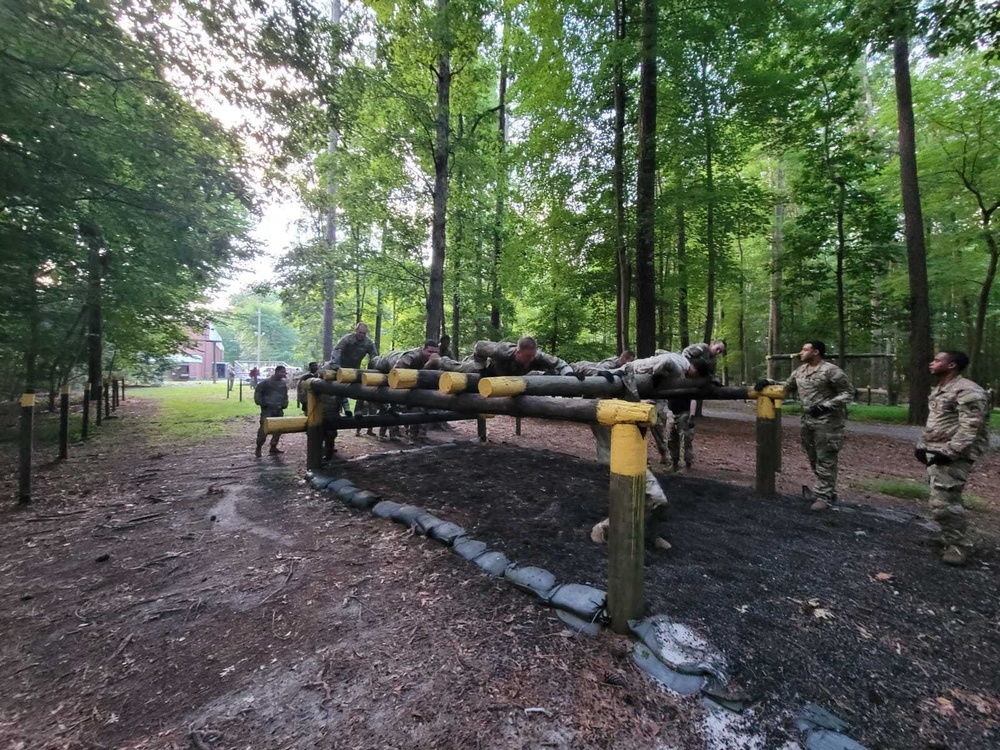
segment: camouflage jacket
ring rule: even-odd
[[[367,337],[363,341],[359,341],[353,332],[341,338],[334,347],[330,360],[326,365],[326,369],[332,369],[337,367],[354,368],[360,368],[363,359],[367,355],[370,361],[379,356],[378,351],[372,339]]]
[[[619,367],[619,356],[613,356],[597,362],[587,361],[582,361],[571,363],[571,367],[574,373],[586,376],[592,376],[601,371],[610,371]]]
[[[264,411],[279,411],[288,407],[288,389],[284,381],[267,378],[259,382],[255,389],[254,396],[254,402]]]
[[[716,356],[712,353],[710,345],[706,343],[696,343],[684,348],[682,355],[692,362],[699,359],[708,363],[710,374],[714,374],[716,369]]]
[[[990,408],[990,398],[984,389],[974,382],[959,375],[948,382],[932,389],[929,399],[929,413],[923,435],[918,443],[918,447],[940,452],[952,458],[958,458],[972,461],[984,453],[989,444],[988,427]]]
[[[396,365],[399,359],[403,356],[404,352],[400,350],[392,350],[384,355],[376,357],[370,360],[369,367],[384,374],[388,374]]]
[[[833,424],[845,422],[847,415],[847,406],[854,398],[854,389],[846,374],[837,366],[825,360],[821,360],[819,364],[814,368],[804,364],[794,370],[784,385],[790,396],[796,393],[805,412],[815,405],[829,407],[831,411],[818,417],[813,417],[803,414],[803,419],[811,420]]]
[[[540,371],[547,374],[566,375],[572,374],[573,370],[565,361],[538,349],[534,360],[524,367],[514,359],[517,344],[506,342],[478,341],[474,348],[473,361],[477,371],[490,376],[522,376],[534,371]]]
[[[406,369],[423,369],[429,360],[428,356],[422,353],[423,347],[419,347],[402,353],[395,364],[395,368]]]
[[[621,368],[617,368],[617,371],[629,370],[637,375],[658,375],[670,378],[684,378],[690,366],[689,360],[683,355],[672,352],[663,352],[650,357],[634,360]]]

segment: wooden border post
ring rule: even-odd
[[[756,421],[756,491],[766,497],[774,497],[776,493],[775,475],[780,462],[780,442],[776,439],[781,437],[776,430],[776,417],[775,400],[767,395],[757,394]]]
[[[241,376],[239,383],[239,402],[242,403],[243,399],[243,380]]]
[[[69,408],[70,398],[70,384],[67,382],[61,386],[60,395],[60,411],[59,434],[59,452],[58,459],[63,460],[68,459]]]
[[[110,384],[108,379],[105,379],[103,383],[103,390],[104,406],[105,418],[109,418],[111,414],[110,393]]]
[[[516,436],[521,436],[521,417],[517,416],[519,417],[515,417],[515,432]]]
[[[611,425],[609,534],[608,541],[608,608],[612,629],[619,634],[628,632],[630,620],[640,618],[644,611],[644,524],[646,488],[647,450],[645,437],[640,430],[640,425],[652,425],[657,419],[654,405],[614,400],[603,400],[598,403],[597,416],[599,424]]]
[[[33,421],[35,401],[35,394],[27,391],[20,400],[20,436],[18,504],[27,504],[31,502],[32,488],[31,470],[33,441]]]
[[[89,438],[90,401],[91,393],[91,386],[88,381],[84,386],[81,437],[85,440]]]
[[[321,468],[323,453],[323,439],[324,435],[323,420],[323,406],[321,398],[310,389],[307,392],[307,417],[306,426],[307,448],[307,469],[316,471]]]
[[[486,418],[481,415],[477,417],[477,431],[479,442],[487,442],[487,427]]]
[[[102,426],[102,410],[101,403],[102,385],[100,381],[91,384],[92,392],[91,401],[94,407],[95,416],[94,423],[97,427]]]
[[[123,401],[125,400],[125,379],[124,374],[120,380],[120,390],[121,388],[120,400]]]

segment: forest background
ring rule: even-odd
[[[600,359],[629,346],[642,355],[716,337],[727,339],[726,378],[747,383],[765,373],[767,353],[796,351],[805,339],[823,338],[833,351],[896,355],[847,365],[855,383],[909,392],[911,420],[923,418],[929,382],[925,367],[933,348],[964,348],[973,355],[972,375],[991,388],[1000,387],[1000,323],[994,282],[999,256],[993,217],[1000,203],[1000,81],[996,61],[1000,3],[970,0],[912,3],[893,0],[817,1],[527,0],[321,3],[302,0],[0,0],[0,388],[13,395],[23,387],[53,391],[67,379],[98,381],[102,370],[151,367],[210,316],[205,304],[226,274],[258,251],[249,234],[267,194],[295,195],[310,213],[271,282],[239,294],[217,320],[230,360],[256,349],[257,310],[261,309],[263,357],[306,361],[327,356],[335,338],[366,319],[382,351],[448,333],[459,356],[478,339],[534,334],[544,348],[567,359]],[[241,115],[231,128],[208,114],[222,107]]]

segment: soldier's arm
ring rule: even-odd
[[[259,406],[264,406],[264,393],[266,381],[260,381],[255,388],[254,393],[254,403]]]
[[[497,350],[497,343],[488,341],[477,341],[473,350],[472,360],[475,370],[473,371],[482,371],[487,369],[489,362],[489,358],[495,354]]]
[[[368,363],[369,369],[372,365],[372,363],[379,355],[378,350],[373,340],[368,338],[367,343],[367,353],[369,358]]]
[[[988,405],[988,400],[981,395],[974,392],[962,393],[958,398],[958,409],[959,425],[957,431],[948,442],[946,455],[953,458],[966,454],[976,440],[989,416]]]
[[[710,360],[709,351],[709,345],[704,343],[696,343],[683,348],[682,355],[690,360],[697,359],[701,359]]]
[[[285,410],[288,406],[289,400],[288,391],[288,387],[282,387],[281,390],[282,400],[282,404],[281,408]]]
[[[542,366],[538,368],[550,373],[561,375],[573,375],[573,368],[563,360],[559,358],[539,350],[533,365],[541,364]]]
[[[346,346],[351,336],[351,333],[341,338],[333,348],[329,362],[327,364],[328,367],[333,368],[339,367],[340,360],[343,350]]]

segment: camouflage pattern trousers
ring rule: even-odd
[[[832,503],[837,499],[836,488],[839,452],[844,442],[845,424],[841,421],[826,421],[803,415],[800,425],[800,439],[801,445],[809,460],[811,468],[816,478],[814,489],[816,499]]]
[[[695,424],[693,416],[688,412],[671,413],[670,430],[667,444],[672,464],[678,464],[680,460],[681,447],[683,444],[683,456],[685,464],[689,466],[693,463],[694,458],[693,449],[693,443]]]
[[[961,496],[973,462],[961,459],[956,459],[947,465],[934,464],[927,467],[927,480],[930,488],[929,505],[932,517],[941,527],[941,541],[946,545],[972,546],[966,535],[968,526],[966,509],[963,505]]]

